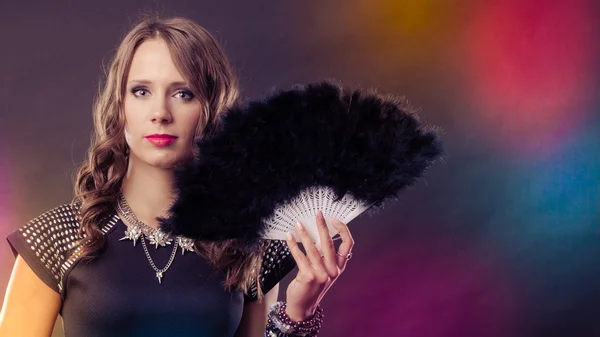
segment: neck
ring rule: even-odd
[[[122,182],[122,191],[129,205],[137,218],[152,228],[158,228],[157,217],[165,216],[174,198],[174,179],[172,170],[154,167],[140,161],[130,158],[129,163],[128,170]]]

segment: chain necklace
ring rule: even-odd
[[[160,285],[164,273],[168,270],[172,263],[176,254],[178,242],[175,242],[170,258],[167,263],[165,267],[161,269],[158,269],[154,263],[149,253],[144,239],[142,239],[141,242],[146,256],[151,266],[154,270],[159,283]]]
[[[132,240],[135,247],[138,238],[142,242],[142,246],[149,263],[156,273],[159,284],[161,284],[163,275],[170,267],[175,257],[178,246],[182,248],[182,256],[187,251],[194,251],[194,241],[188,238],[177,236],[173,245],[173,249],[170,258],[165,267],[161,269],[157,268],[149,253],[145,240],[147,239],[158,248],[159,245],[162,246],[170,245],[173,241],[168,235],[157,229],[152,228],[139,220],[135,215],[128,204],[123,194],[121,192],[117,204],[119,211],[130,224],[125,232],[125,236],[118,241],[127,239]]]

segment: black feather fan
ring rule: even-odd
[[[443,152],[438,130],[422,124],[413,110],[403,98],[382,96],[357,90],[344,92],[340,86],[327,81],[277,92],[264,100],[251,102],[243,107],[235,107],[222,114],[218,129],[210,135],[195,140],[200,152],[194,161],[176,172],[176,186],[179,193],[170,210],[170,218],[160,219],[162,230],[172,234],[210,241],[236,238],[252,246],[271,229],[266,220],[276,218],[281,222],[291,222],[290,229],[297,221],[276,210],[295,208],[297,215],[307,211],[298,205],[300,193],[314,187],[325,188],[337,204],[353,202],[363,206],[359,212],[368,208],[377,209],[388,198],[396,197],[401,190],[415,182]],[[315,217],[313,213],[303,216]]]

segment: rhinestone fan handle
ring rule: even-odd
[[[350,194],[345,194],[342,198],[338,199],[334,191],[330,188],[326,186],[312,186],[299,193],[296,197],[284,204],[277,207],[270,218],[264,220],[265,230],[262,237],[267,239],[284,240],[287,232],[291,232],[297,241],[301,241],[296,231],[296,225],[299,220],[305,227],[309,235],[313,240],[320,251],[321,245],[317,226],[316,215],[318,211],[322,211],[328,228],[330,237],[337,235],[337,231],[332,224],[332,218],[335,218],[347,224],[371,206],[354,199]]]

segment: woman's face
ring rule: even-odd
[[[166,169],[170,169],[183,160],[188,159],[192,154],[193,141],[197,125],[202,112],[202,106],[199,100],[194,95],[173,62],[168,47],[162,39],[152,39],[144,42],[138,47],[133,57],[127,78],[124,110],[126,123],[125,132],[125,138],[130,150],[130,164],[143,164]]]

